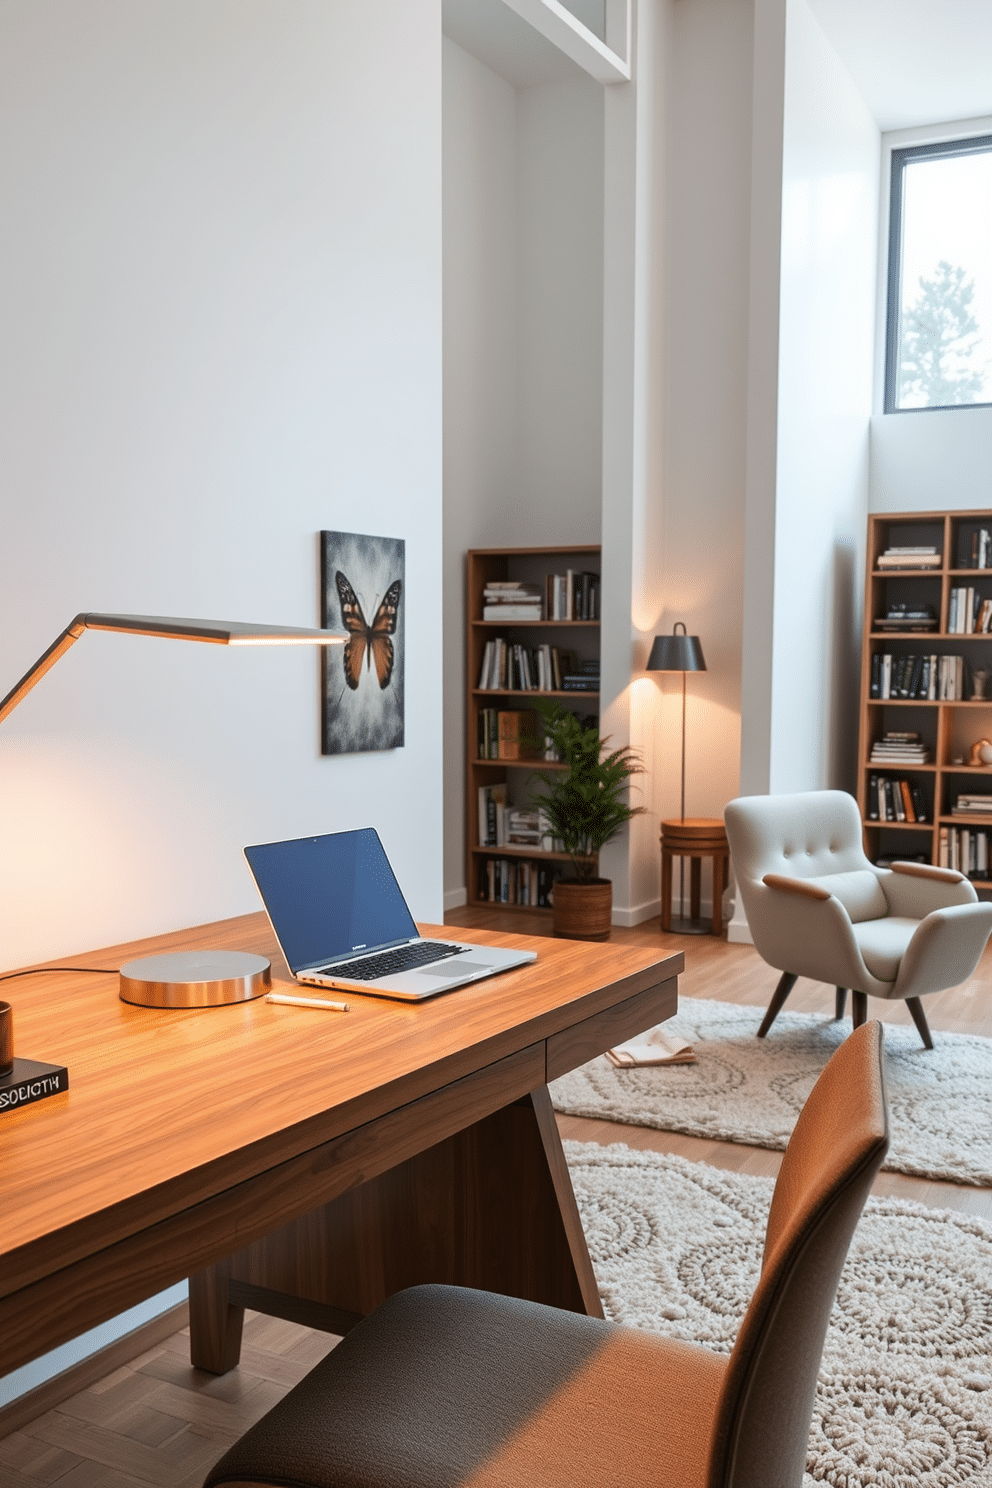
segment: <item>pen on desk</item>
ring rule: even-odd
[[[343,1012],[350,1011],[350,1004],[338,1001],[293,995],[270,993],[265,994],[265,1001],[270,1003]]]

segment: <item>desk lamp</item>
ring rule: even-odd
[[[650,671],[680,673],[682,678],[681,739],[681,774],[680,821],[685,822],[685,732],[686,710],[686,673],[707,670],[699,637],[687,635],[684,622],[676,622],[672,635],[655,636],[646,669]],[[680,855],[680,921],[677,929],[695,928],[684,915],[684,857]]]
[[[264,957],[238,952],[216,952],[208,950],[142,958],[121,967],[120,997],[123,1001],[149,1007],[170,1008],[215,1006],[246,1001],[263,994],[271,983],[269,961]],[[300,644],[343,645],[349,637],[326,630],[183,618],[81,613],[75,618],[0,703],[0,723],[87,629],[235,646]]]

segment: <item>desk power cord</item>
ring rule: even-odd
[[[62,966],[58,967],[43,967],[0,974],[0,982],[26,976],[69,972],[83,974],[117,974],[120,968],[100,968]]]

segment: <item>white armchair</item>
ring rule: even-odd
[[[725,822],[737,882],[755,946],[763,958],[782,975],[757,1036],[766,1035],[800,975],[837,986],[836,1016],[843,1016],[847,990],[851,989],[855,1027],[867,1019],[867,995],[905,1001],[927,1049],[934,1046],[919,997],[960,984],[974,972],[992,930],[992,904],[979,902],[972,884],[959,872],[906,862],[884,869],[872,865],[862,849],[862,824],[856,801],[843,791],[738,798],[726,807]]]

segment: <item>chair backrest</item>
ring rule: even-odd
[[[766,891],[761,880],[769,873],[816,880],[842,901],[853,922],[886,916],[889,909],[876,871],[862,849],[862,821],[855,799],[843,791],[825,790],[805,793],[741,797],[729,803],[725,810],[725,822],[737,883],[751,927],[760,929]]]
[[[802,1110],[783,1159],[770,1210],[761,1276],[735,1343],[723,1388],[709,1466],[708,1488],[799,1488],[804,1470],[817,1376],[827,1325],[850,1240],[889,1143],[882,1063],[882,1026],[870,1021],[854,1032],[829,1060]]]

